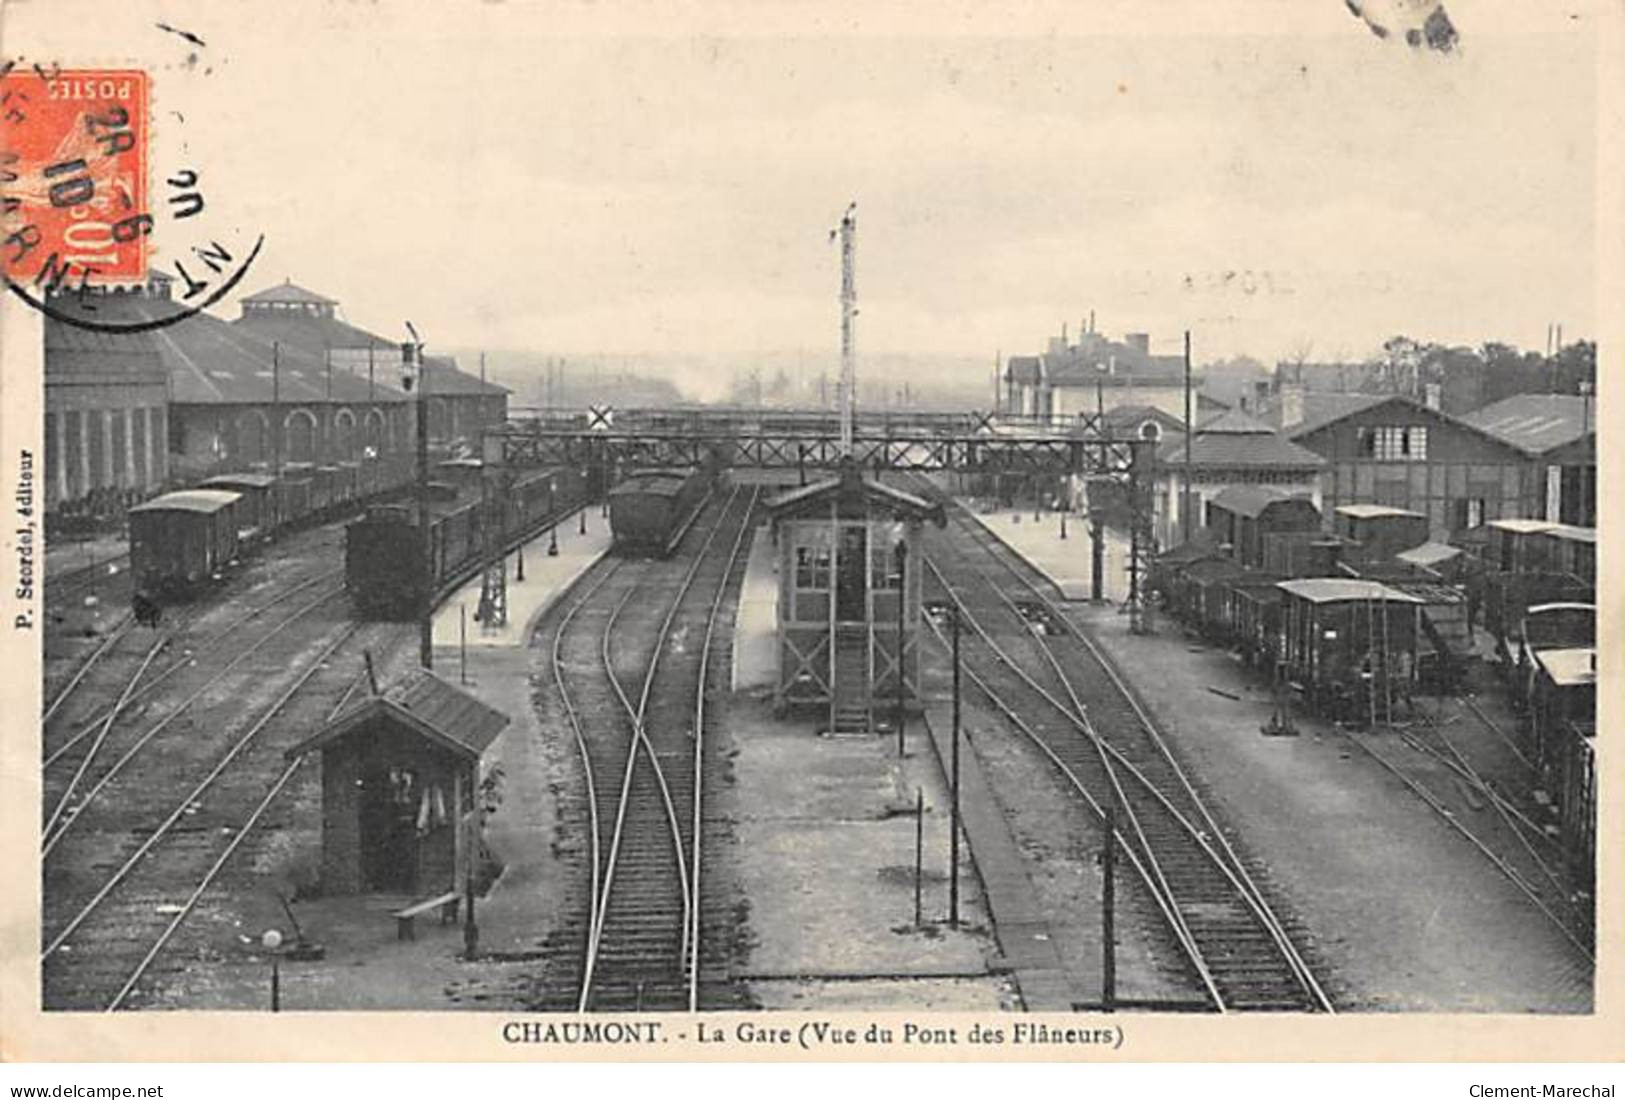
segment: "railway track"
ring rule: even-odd
[[[334,620],[305,636],[299,653],[267,652],[254,670],[264,689],[243,695],[219,737],[185,761],[152,761],[120,789],[121,798],[100,804],[83,826],[47,859],[41,959],[47,1006],[82,1010],[121,1007],[171,935],[293,773],[280,752],[325,719],[353,689],[362,646],[385,642],[400,629],[386,624],[363,625]],[[183,768],[195,777],[178,797],[175,776]],[[240,808],[259,804],[245,821]]]
[[[1574,892],[1561,866],[1562,847],[1478,769],[1446,729],[1447,721],[1424,707],[1417,708],[1414,728],[1393,727],[1394,740],[1413,751],[1407,758],[1396,744],[1379,749],[1380,736],[1362,735],[1337,727],[1339,734],[1401,782],[1448,826],[1484,856],[1561,934],[1588,966],[1595,967],[1595,911],[1590,899]]]
[[[697,546],[688,560],[640,563],[610,562],[586,582],[555,629],[551,645],[555,689],[575,739],[586,779],[585,820],[588,887],[584,911],[551,939],[552,962],[538,987],[538,1007],[559,1010],[670,1010],[742,1006],[715,960],[727,948],[726,916],[704,906],[702,869],[708,846],[704,830],[706,690],[710,685],[713,653],[729,644],[716,625],[743,571],[742,552],[758,492],[735,487],[684,540]]]
[[[131,767],[160,736],[183,719],[198,703],[218,702],[229,676],[267,647],[291,638],[295,652],[305,641],[296,629],[314,613],[342,597],[342,587],[322,587],[314,577],[235,620],[232,627],[197,644],[192,652],[209,654],[205,659],[182,655],[148,682],[143,677],[160,653],[171,647],[184,632],[178,631],[158,637],[120,690],[115,702],[77,733],[47,755],[45,762],[45,804],[49,806],[42,831],[42,853],[49,856],[64,836],[105,789]],[[257,616],[304,593],[313,583],[318,593],[269,625],[221,664],[214,661],[225,654],[209,651],[226,636]],[[167,698],[153,699],[132,707],[138,696],[148,694],[167,681],[173,689]],[[100,763],[105,749],[120,754],[90,779],[92,769]],[[64,783],[60,777],[70,764],[75,767]],[[120,718],[131,718],[120,727]]]
[[[1332,1012],[1334,1007],[1296,942],[1297,931],[1281,918],[1149,717],[1107,659],[1021,562],[950,500],[946,502],[957,539],[936,541],[926,558],[929,587],[942,595],[938,606],[960,615],[969,642],[964,648],[972,683],[1046,757],[1098,818],[1111,806],[1118,812],[1117,838],[1144,889],[1151,895],[1198,986],[1216,1011]]]

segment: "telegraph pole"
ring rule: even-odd
[[[1191,514],[1192,484],[1192,442],[1193,438],[1191,341],[1190,330],[1184,331],[1184,407],[1185,429],[1184,462],[1184,493],[1181,502],[1181,524],[1182,542],[1189,542],[1194,532]]]

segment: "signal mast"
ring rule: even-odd
[[[853,449],[853,424],[855,404],[855,356],[854,325],[857,314],[855,283],[855,265],[856,205],[854,201],[848,205],[837,229],[830,232],[832,242],[838,235],[841,249],[841,371],[838,392],[840,408],[840,452],[843,458],[850,457]]]

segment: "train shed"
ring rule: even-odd
[[[289,760],[320,750],[322,803],[321,888],[328,895],[378,893],[411,896],[455,891],[465,880],[478,846],[477,784],[486,751],[510,719],[425,669],[414,669],[378,693],[359,700],[287,752]]]
[[[768,502],[778,554],[779,593],[777,631],[779,658],[775,703],[780,710],[802,706],[827,706],[831,732],[870,732],[875,708],[897,701],[900,650],[903,706],[917,706],[920,698],[917,635],[920,621],[924,524],[946,525],[942,506],[866,477],[850,462],[835,476],[782,494]]]

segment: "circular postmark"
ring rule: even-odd
[[[200,217],[208,207],[199,168],[184,163],[162,173],[162,202],[150,192],[152,77],[137,68],[75,69],[21,58],[0,60],[0,265],[9,292],[58,322],[101,332],[130,334],[175,324],[221,301],[245,276],[264,244],[263,233],[247,243],[228,233],[224,244]],[[97,291],[143,285],[155,278],[173,285],[175,293],[163,308],[135,314],[97,304]],[[165,268],[153,266],[159,237],[165,241]]]

